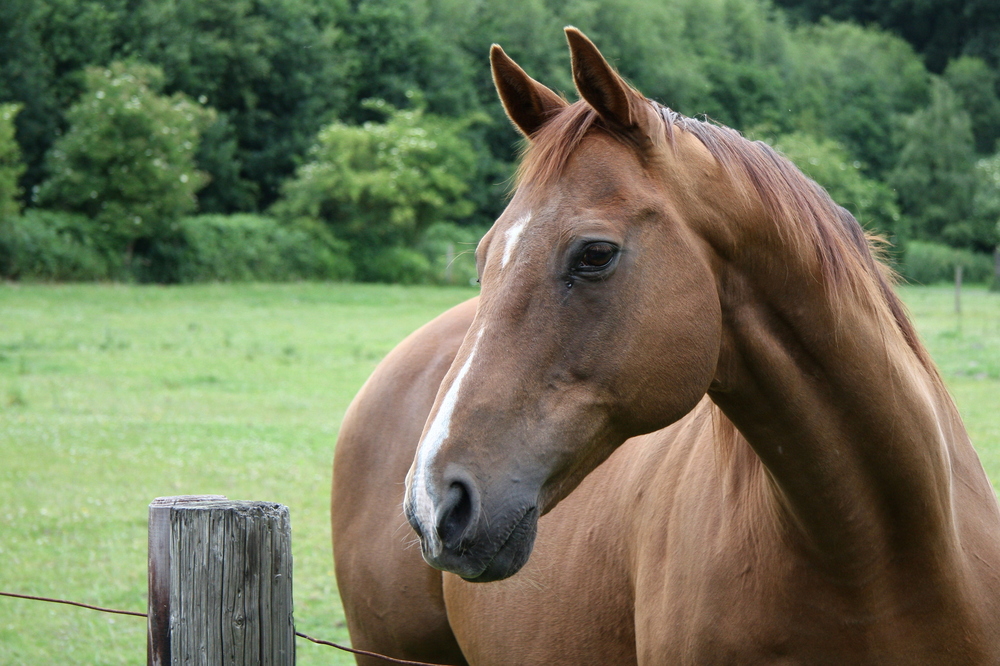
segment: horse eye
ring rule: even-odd
[[[614,257],[617,249],[612,245],[608,243],[594,243],[584,248],[579,264],[579,268],[586,269],[595,269],[602,268],[608,265]]]

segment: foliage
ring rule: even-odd
[[[801,132],[794,132],[767,140],[801,169],[808,176],[824,187],[835,201],[846,208],[866,227],[886,236],[891,242],[905,237],[906,232],[901,226],[902,221],[894,193],[882,183],[864,175],[862,162],[852,159],[845,147],[832,139],[817,137]]]
[[[6,0],[0,4],[0,101],[15,100],[26,104],[17,130],[29,166],[25,184],[29,191],[44,179],[43,156],[66,125],[64,113],[82,91],[86,66],[106,67],[114,60],[142,60],[163,68],[167,93],[181,92],[214,105],[235,131],[219,133],[224,147],[235,137],[234,162],[210,161],[198,165],[219,182],[230,182],[235,162],[238,187],[232,191],[213,188],[211,207],[228,211],[243,207],[253,209],[274,201],[279,183],[292,173],[296,157],[305,152],[319,127],[346,106],[347,75],[356,59],[351,49],[342,43],[342,29],[337,25],[345,9],[343,0],[273,0],[264,4],[249,0],[108,0],[80,2],[73,0]],[[229,172],[215,172],[212,168],[229,166]]]
[[[20,104],[0,104],[0,221],[17,213],[20,208],[18,200],[20,189],[18,182],[25,168],[21,158],[21,151],[14,135],[14,120],[21,108]]]
[[[475,152],[461,133],[468,123],[441,118],[415,110],[400,111],[379,100],[370,106],[389,114],[385,123],[368,122],[359,127],[335,123],[321,130],[316,144],[309,152],[309,161],[297,170],[296,177],[287,183],[284,190],[285,197],[273,210],[286,219],[304,217],[323,220],[335,236],[350,243],[358,277],[363,280],[393,280],[391,265],[398,260],[407,266],[403,273],[409,276],[424,269],[415,264],[415,257],[392,248],[412,246],[422,231],[435,222],[461,219],[472,212],[472,204],[465,198],[476,162]]]
[[[936,78],[932,87],[931,103],[926,107],[902,118],[899,124],[896,139],[899,149],[898,163],[889,176],[889,183],[897,189],[904,212],[912,221],[914,237],[921,240],[941,240],[958,247],[973,247],[978,239],[970,223],[975,186],[973,138],[969,116],[962,108],[959,99],[945,82]]]
[[[1000,99],[997,94],[998,76],[982,59],[970,57],[961,57],[949,63],[943,74],[944,79],[960,99],[965,110],[970,117],[977,152],[981,154],[991,154],[997,147],[997,141],[1000,137]]]
[[[496,100],[485,57],[491,43],[498,42],[535,78],[572,97],[573,85],[559,28],[568,23],[582,28],[631,82],[649,96],[693,117],[703,114],[741,130],[765,126],[775,135],[806,135],[839,143],[866,176],[897,188],[905,222],[914,224],[921,237],[984,250],[994,236],[974,200],[970,165],[951,159],[950,178],[938,171],[922,178],[911,173],[928,165],[926,154],[910,167],[900,152],[918,142],[903,120],[927,109],[932,96],[929,70],[940,73],[969,120],[978,158],[992,154],[1000,134],[1000,21],[983,0],[958,0],[957,10],[943,0],[909,3],[892,0],[778,0],[787,12],[764,0],[510,0],[504,3],[428,0],[10,0],[0,3],[0,101],[20,104],[15,133],[26,167],[19,186],[30,207],[37,187],[56,176],[53,144],[78,131],[68,113],[88,102],[89,68],[108,69],[114,61],[153,64],[162,70],[161,86],[148,85],[153,93],[182,94],[218,111],[214,119],[200,122],[194,169],[211,177],[196,194],[200,213],[264,211],[280,198],[283,184],[313,157],[306,154],[323,126],[382,124],[387,113],[364,102],[379,98],[398,108],[425,109],[429,118],[490,118],[461,132],[475,153],[462,196],[472,210],[446,218],[465,225],[486,225],[502,211],[520,140]],[[143,253],[157,233],[136,237],[118,227],[114,239]],[[377,247],[354,248],[359,265],[373,265]],[[419,229],[385,246],[417,249]],[[46,205],[83,210],[87,201],[66,203],[53,196]],[[412,254],[397,254],[411,277],[419,267]],[[93,233],[110,233],[127,211]]]
[[[862,162],[867,173],[880,178],[895,165],[897,150],[893,142],[893,120],[897,114],[913,112],[927,103],[928,77],[918,57],[906,43],[890,34],[853,25],[823,22],[819,24],[797,28],[790,47],[790,67],[789,96],[785,103],[795,115],[795,127],[815,135],[831,137],[844,145],[854,158]]]
[[[7,279],[56,281],[80,281],[103,280],[121,276],[119,263],[113,255],[109,257],[88,233],[91,221],[77,214],[29,209],[21,216],[11,216],[0,220],[0,277]]]
[[[244,177],[242,173],[243,162],[239,156],[240,152],[235,129],[224,115],[219,117],[203,131],[196,157],[196,166],[210,177],[208,184],[197,193],[198,209],[206,213],[224,213],[256,210],[260,191],[259,184]]]
[[[284,225],[272,218],[247,214],[229,216],[209,215],[181,218],[174,237],[156,242],[140,277],[148,281],[185,283],[208,281],[228,282],[249,281],[340,280],[350,279],[353,275],[347,245],[330,237],[324,229],[299,225]]]
[[[971,252],[950,247],[943,244],[917,241],[907,243],[901,270],[903,277],[912,282],[919,284],[932,284],[954,280],[956,266],[961,265],[963,269],[963,281],[973,283],[988,283],[993,275],[993,259],[990,255]]]
[[[57,137],[65,128],[64,113],[80,93],[83,86],[83,68],[93,65],[103,66],[110,62],[119,38],[120,19],[125,15],[126,0],[79,1],[75,0],[4,0],[0,5],[0,101],[17,101],[25,107],[17,119],[17,135],[28,167],[21,186],[29,193],[44,179],[44,157]]]
[[[169,0],[137,0],[122,22],[121,32],[127,36],[120,53],[156,64],[165,71],[165,91],[184,93],[216,108],[227,124],[205,138],[219,149],[230,150],[231,158],[199,161],[199,167],[209,172],[215,181],[234,184],[233,189],[209,186],[206,193],[213,201],[204,209],[220,212],[261,209],[276,200],[281,182],[292,174],[297,158],[303,155],[322,125],[342,115],[359,74],[358,64],[369,55],[357,53],[346,41],[343,24],[347,11],[347,0]]]
[[[977,160],[975,168],[976,186],[973,202],[972,224],[974,224],[983,250],[987,251],[993,246],[1000,246],[1000,152],[991,156]]]
[[[463,51],[454,34],[455,20],[469,13],[468,3],[451,0],[367,0],[363,2],[353,2],[343,21],[345,39],[356,54],[351,80],[351,104],[344,114],[345,119],[360,121],[379,120],[382,113],[365,104],[365,100],[378,98],[395,107],[403,107],[409,104],[412,91],[421,90],[430,113],[456,117],[465,115],[473,110],[474,98],[472,84],[475,74],[473,55]]]
[[[415,249],[396,245],[371,248],[367,251],[354,253],[361,256],[361,261],[359,273],[362,280],[367,281],[403,284],[415,284],[429,282],[431,275],[431,264],[425,255]]]
[[[93,68],[87,70],[85,95],[67,112],[71,127],[54,145],[47,160],[51,175],[38,192],[37,201],[42,204],[87,215],[95,221],[97,233],[107,235],[113,244],[131,254],[137,239],[164,237],[178,217],[196,208],[195,192],[206,183],[207,176],[195,168],[194,157],[198,146],[200,131],[215,117],[212,112],[178,94],[168,97],[156,93],[163,77],[159,69],[146,65],[115,63],[107,69]]]
[[[778,0],[778,4],[791,10],[794,15],[813,21],[824,17],[866,25],[878,25],[899,35],[911,43],[924,57],[932,71],[941,73],[949,59],[962,55],[981,56],[996,65],[1000,59],[1000,40],[996,39],[1000,31],[1000,16],[991,0],[922,0],[918,2],[903,0]]]
[[[319,280],[347,280],[354,276],[347,245],[333,238],[323,226],[305,221],[284,225],[273,218],[247,214],[229,216],[209,215],[180,218],[169,236],[154,240],[126,266],[114,248],[103,247],[97,242],[104,237],[92,234],[93,222],[83,215],[29,208],[23,215],[0,220],[0,277],[8,279],[70,281],[115,279],[162,283]]]

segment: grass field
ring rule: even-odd
[[[332,570],[328,520],[330,465],[337,429],[349,401],[380,358],[410,331],[450,306],[474,294],[474,290],[359,285],[301,284],[175,287],[99,286],[0,286],[0,590],[62,597],[118,608],[145,610],[147,504],[157,496],[205,493],[285,503],[292,510],[296,620],[299,630],[328,640],[347,641]],[[901,291],[952,389],[994,484],[1000,486],[1000,295],[972,289],[966,291],[963,316],[955,317],[948,288],[907,288]],[[0,597],[0,664],[142,664],[145,659],[145,627],[142,620]],[[354,663],[335,650],[298,641],[299,665]]]

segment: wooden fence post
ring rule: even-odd
[[[293,666],[295,657],[292,593],[292,571],[290,519],[287,507],[275,503],[231,501],[221,496],[183,496],[156,499],[149,508],[149,582],[147,666],[189,665],[264,666]]]

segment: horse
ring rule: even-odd
[[[528,142],[510,203],[475,250],[481,293],[419,329],[387,356],[360,391],[345,417],[335,452],[332,515],[336,575],[353,644],[393,657],[451,664],[1000,664],[1000,509],[952,399],[893,290],[893,279],[855,218],[773,149],[720,125],[683,116],[642,96],[619,75],[581,31],[566,28],[578,101],[571,103],[530,77],[495,44],[491,51],[492,74],[503,108]]]

